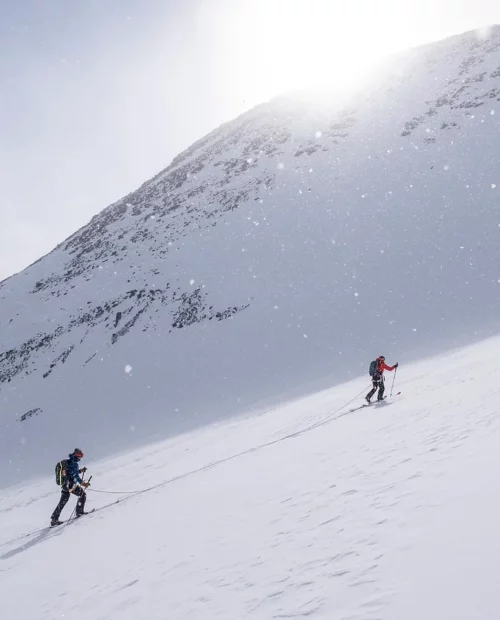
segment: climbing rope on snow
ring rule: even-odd
[[[184,473],[166,480],[144,489],[132,491],[122,491],[97,489],[90,487],[87,490],[95,493],[124,495],[129,496],[121,500],[114,501],[110,504],[96,509],[97,510],[102,510],[118,503],[123,503],[127,500],[133,497],[162,487],[180,480],[208,470],[232,460],[261,450],[265,448],[302,435],[321,426],[341,417],[349,412],[338,415],[339,413],[363,394],[370,386],[368,386],[353,398],[334,411],[323,418],[297,431],[248,449],[225,458],[218,460],[196,469]],[[0,547],[10,544],[17,541],[46,531],[51,528],[43,528],[20,536],[11,540],[0,543]]]
[[[87,490],[98,493],[113,494],[121,494],[119,495],[134,494],[138,492],[139,491],[114,491],[100,490],[92,488]]]
[[[88,490],[99,493],[128,495],[130,497],[148,492],[150,491],[202,472],[235,459],[261,450],[268,447],[299,436],[316,428],[336,419],[337,414],[361,396],[370,386],[365,387],[364,389],[353,398],[334,411],[323,418],[297,431],[288,434],[271,441],[253,447],[225,458],[218,460],[196,469],[163,481],[150,487],[135,491],[111,491],[95,489],[92,488]]]

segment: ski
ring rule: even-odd
[[[62,521],[60,521],[50,526],[50,528],[54,528],[61,525],[66,524],[72,521],[74,521],[80,518],[82,517],[80,516],[85,516],[93,513],[96,509],[95,508],[87,512],[82,515],[78,516]]]
[[[382,400],[378,401],[378,400],[368,403],[366,402],[361,405],[351,409],[349,412],[354,412],[366,407],[372,406],[380,402],[384,402],[382,401],[386,400],[387,396],[385,396]]]
[[[77,519],[83,516],[87,516],[87,515],[91,514],[96,511],[96,508],[94,508],[82,514],[74,517],[74,519]]]
[[[365,403],[357,407],[350,409],[349,412],[350,413],[360,410],[363,408],[378,404],[378,403],[383,402],[387,399],[392,397],[392,398],[401,394],[401,390],[391,396],[389,395],[383,397],[383,399],[374,401],[369,403]]]

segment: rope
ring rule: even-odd
[[[125,495],[126,494],[133,494],[139,492],[137,491],[111,491],[101,490],[90,488],[89,489],[90,491],[98,493],[115,494]]]
[[[338,419],[334,417],[343,409],[349,405],[362,395],[370,386],[370,384],[366,387],[352,399],[343,405],[338,409],[321,420],[318,421],[306,428],[296,432],[281,439],[286,439],[290,437],[298,436],[325,424],[331,420]],[[341,414],[345,416],[348,412]],[[343,417],[339,416],[337,417]]]
[[[286,435],[279,438],[248,449],[225,458],[169,479],[147,488],[135,491],[111,491],[88,488],[93,492],[109,494],[118,494],[131,496],[142,494],[161,487],[202,472],[235,459],[277,444],[292,438],[297,437],[318,427],[326,424],[330,421],[334,420],[336,415],[362,395],[370,386],[370,384],[349,401],[330,414],[308,426],[295,432]],[[341,415],[346,415],[347,413]]]
[[[364,388],[360,393],[337,409],[320,420],[295,432],[283,436],[275,440],[270,441],[217,461],[215,461],[204,466],[166,480],[145,489],[133,491],[111,491],[89,488],[85,490],[97,493],[126,495],[130,496],[124,499],[122,503],[133,497],[167,485],[210,469],[240,457],[246,455],[256,452],[289,439],[297,437],[316,428],[350,413],[346,412],[338,416],[336,415],[362,395],[367,388]],[[12,540],[0,544],[1,547],[43,532],[49,528],[43,528],[33,532],[22,535]],[[117,500],[109,504],[96,509],[97,510],[103,510],[121,501]],[[66,523],[66,526],[71,520],[76,507]]]

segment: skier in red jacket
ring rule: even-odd
[[[370,366],[370,374],[372,378],[373,387],[371,391],[364,397],[369,405],[371,403],[371,399],[377,390],[378,389],[377,401],[382,401],[384,397],[385,386],[384,381],[384,370],[392,371],[399,367],[397,362],[394,366],[386,365],[384,356],[379,356]]]

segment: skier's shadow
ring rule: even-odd
[[[0,560],[6,560],[19,554],[47,540],[49,540],[61,534],[67,526],[70,526],[79,519],[71,518],[62,525],[54,528],[47,527],[32,534],[28,534],[20,540],[31,538],[19,546],[7,552],[0,556]],[[94,512],[97,512],[124,502],[133,497],[132,495],[124,499],[120,499],[95,509]],[[3,546],[8,545],[9,541],[0,545]],[[20,539],[15,539],[13,542]]]
[[[383,408],[392,406],[395,403],[391,402],[388,402],[385,400],[382,401],[373,403],[374,408]]]
[[[13,549],[7,552],[0,556],[0,560],[6,560],[15,556],[51,538],[60,534],[64,526],[60,526],[59,528],[55,529],[47,528],[39,532],[36,536],[32,538],[28,541]]]

